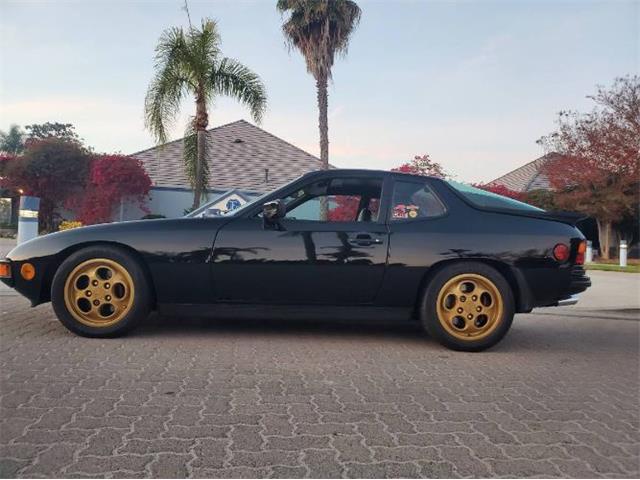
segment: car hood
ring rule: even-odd
[[[87,226],[56,232],[40,236],[18,245],[7,254],[6,258],[13,260],[19,260],[54,255],[70,247],[79,244],[105,242],[122,244],[138,250],[144,250],[155,249],[155,245],[164,241],[168,241],[173,237],[188,237],[190,232],[206,232],[206,236],[214,235],[221,226],[228,222],[229,218],[183,218],[174,219],[156,219],[129,221]]]

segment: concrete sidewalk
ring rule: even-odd
[[[543,308],[534,310],[535,313],[546,313],[558,315],[572,314],[587,315],[595,314],[618,317],[619,316],[630,317],[640,320],[640,274],[632,273],[597,271],[588,271],[587,273],[592,282],[592,287],[579,295],[579,302],[575,306]]]
[[[14,239],[4,238],[0,238],[0,258],[4,258],[10,250],[14,248],[16,245],[16,240]]]

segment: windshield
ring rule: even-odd
[[[468,201],[477,206],[483,208],[494,208],[531,211],[544,211],[544,210],[516,200],[465,184],[449,180],[446,182],[465,197]]]
[[[272,194],[278,190],[285,189],[286,185],[278,189],[274,189],[267,192],[242,205],[239,207],[222,214],[220,216],[235,216],[256,205],[263,202],[265,198]],[[202,215],[209,207],[217,201],[215,200],[210,202],[187,214],[186,217],[198,217]],[[293,183],[304,176],[303,174],[290,182],[289,184]]]

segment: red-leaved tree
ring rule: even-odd
[[[78,142],[66,139],[50,137],[42,139],[32,140],[27,145],[23,155],[13,157],[9,156],[2,158],[0,177],[0,187],[11,191],[41,197],[39,219],[40,229],[44,231],[52,231],[55,227],[54,223],[58,215],[57,210],[69,199],[82,190],[85,184],[89,167],[89,158],[86,149]]]
[[[473,184],[474,187],[482,189],[493,193],[520,201],[526,201],[526,197],[523,193],[512,190],[505,186],[500,184]]]
[[[329,221],[340,222],[351,221],[355,221],[360,202],[360,197],[356,196],[342,195],[337,195],[332,197],[327,214]]]
[[[390,170],[392,171],[413,174],[427,176],[431,176],[441,178],[448,178],[449,175],[439,163],[432,160],[427,153],[421,156],[416,155],[414,159]]]
[[[590,113],[560,112],[557,131],[539,140],[546,150],[558,152],[561,156],[542,167],[556,193],[554,200],[560,208],[582,212],[595,218],[598,226],[602,258],[609,258],[613,226],[627,218],[637,218],[639,180],[640,146],[640,76],[628,76],[616,79],[610,89],[599,87],[595,95],[587,97],[595,101],[595,107]],[[639,229],[636,220],[635,230]]]
[[[84,225],[108,222],[112,219],[114,209],[124,200],[136,202],[143,211],[148,212],[145,204],[151,185],[151,181],[140,161],[134,158],[121,155],[102,155],[92,158],[90,173],[86,188],[82,195],[75,197],[66,205],[76,212],[78,218]]]

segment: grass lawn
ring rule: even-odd
[[[625,267],[621,267],[616,264],[590,263],[585,265],[585,270],[594,270],[611,271],[633,273],[640,273],[640,264],[629,264]]]

